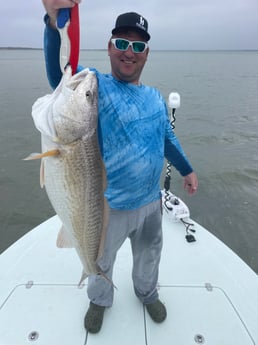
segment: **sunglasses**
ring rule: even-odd
[[[133,53],[143,53],[147,49],[148,45],[146,42],[138,41],[130,41],[125,39],[119,38],[112,38],[111,41],[116,49],[117,49],[121,51],[126,51],[131,45]]]

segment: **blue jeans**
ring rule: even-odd
[[[133,257],[133,268],[132,275],[135,293],[142,303],[146,304],[154,302],[158,298],[157,285],[160,259],[162,247],[162,224],[161,205],[159,200],[135,210],[110,210],[109,220],[103,254],[98,261],[98,265],[105,276],[112,280],[113,268],[117,252],[128,236],[130,238]],[[88,282],[88,297],[95,304],[107,307],[112,306],[114,294],[114,286],[100,275],[90,275]]]

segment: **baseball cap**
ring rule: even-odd
[[[119,15],[116,20],[115,27],[112,31],[112,34],[116,34],[124,30],[130,30],[128,29],[134,30],[140,33],[147,41],[150,39],[150,35],[148,32],[148,23],[146,19],[142,16],[139,14],[135,12],[130,12]]]

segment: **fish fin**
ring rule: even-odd
[[[70,239],[68,237],[66,233],[66,231],[63,225],[62,226],[57,236],[56,245],[59,248],[73,248],[74,246]]]
[[[84,280],[90,275],[88,274],[83,270],[82,273],[81,278],[78,284],[78,287],[82,287],[83,285]]]
[[[50,150],[43,153],[33,153],[29,155],[29,156],[23,159],[24,160],[33,160],[40,159],[46,157],[52,156],[56,156],[60,154],[60,150],[58,149],[52,149],[54,150]]]
[[[44,172],[44,163],[42,159],[40,167],[40,187],[43,188],[44,188],[45,181],[44,177],[45,179]]]

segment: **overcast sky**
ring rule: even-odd
[[[133,0],[128,1],[114,0],[83,0],[80,6],[81,40],[81,48],[98,49],[106,48],[109,37],[117,16],[122,12],[135,11],[143,15],[149,21],[149,31],[152,37],[150,43],[151,49],[254,49],[258,50],[258,0],[149,0],[145,1]],[[44,10],[41,0],[13,0],[7,2],[1,7],[0,34],[0,46],[13,46],[42,48],[44,24],[42,18],[44,14]]]

